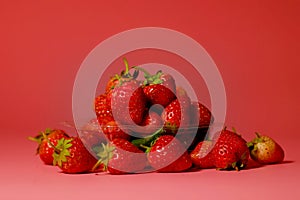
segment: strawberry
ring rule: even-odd
[[[144,72],[144,76],[145,78],[143,91],[147,99],[151,104],[151,105],[158,104],[163,105],[161,106],[165,107],[173,101],[176,97],[175,95],[176,87],[174,78],[169,74],[165,74],[161,72],[163,71],[159,71],[154,75],[150,75],[145,69],[141,68],[136,68]]]
[[[193,126],[197,126],[201,128],[202,127],[207,127],[210,125],[212,117],[210,110],[205,106],[202,103],[198,102],[192,102],[191,105],[191,116],[197,116],[195,117],[191,117],[191,123]]]
[[[38,142],[39,146],[38,144],[37,152],[36,152],[44,163],[48,165],[52,165],[53,163],[53,159],[52,155],[54,152],[54,147],[57,143],[59,139],[64,138],[68,138],[69,136],[62,130],[57,129],[51,130],[52,129],[47,129],[43,132],[40,132],[37,136],[27,138],[33,141]]]
[[[192,162],[188,153],[185,149],[183,145],[173,136],[169,135],[162,135],[157,139],[148,152],[148,153],[147,157],[150,164],[156,171],[161,172],[178,172],[187,170],[192,166]]]
[[[97,154],[99,158],[98,162],[94,165],[93,169],[97,168],[99,164],[103,164],[105,168],[109,173],[114,175],[130,173],[138,173],[143,172],[143,170],[146,166],[147,161],[145,153],[132,144],[128,141],[124,139],[120,138],[116,138],[106,145],[102,144],[102,150]]]
[[[107,139],[111,141],[116,138],[122,138],[126,140],[129,140],[131,135],[127,134],[129,130],[126,130],[127,133],[126,133],[120,128],[116,122],[117,121],[112,120],[102,125],[102,128],[103,132]]]
[[[112,90],[111,97],[111,104],[113,111],[113,115],[116,121],[122,124],[127,125],[133,125],[132,120],[135,124],[139,124],[142,122],[146,108],[146,99],[141,86],[141,82],[135,79],[137,75],[137,71],[135,71],[133,77],[129,72],[129,68],[128,63],[126,59],[124,61],[126,68],[125,72],[122,73],[122,77],[119,81],[119,84]]]
[[[92,155],[89,152],[85,147],[82,142],[78,137],[71,137],[69,138],[64,138],[60,139],[55,147],[55,150],[53,154],[54,162],[53,160],[53,165],[58,165],[59,168],[65,173],[83,173],[91,171],[92,167],[94,166],[97,161],[97,159]]]
[[[252,159],[259,163],[264,164],[268,164],[279,163],[283,161],[284,159],[284,151],[280,145],[274,140],[268,136],[262,136],[258,133],[256,133],[257,137],[252,140],[253,141],[247,143],[248,146],[250,150],[250,155]]]
[[[212,141],[207,140],[199,142],[195,148],[190,154],[191,159],[194,165],[200,168],[213,168],[214,166],[214,158],[211,151],[213,146],[213,145]]]
[[[176,92],[177,96],[177,99],[173,100],[164,110],[161,115],[164,122],[164,126],[172,132],[176,132],[179,127],[188,127],[190,124],[190,109],[191,101],[187,94],[185,90],[181,88],[177,88]]]
[[[212,153],[215,160],[215,167],[218,169],[233,169],[238,170],[245,167],[248,161],[249,155],[249,150],[247,146],[246,142],[241,136],[234,132],[226,130],[226,128],[219,132],[218,134],[214,135],[213,140],[215,143]]]
[[[95,98],[95,102],[94,103],[96,115],[99,123],[101,125],[109,121],[112,121],[113,119],[112,111],[110,105],[110,101],[107,101],[107,94],[102,94]]]

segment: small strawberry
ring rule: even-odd
[[[141,86],[141,82],[136,80],[136,75],[131,76],[129,72],[129,68],[128,63],[126,59],[124,59],[124,64],[125,62],[126,69],[121,78],[118,85],[112,90],[111,97],[111,104],[113,111],[113,116],[117,122],[126,125],[132,125],[132,120],[135,124],[139,124],[142,122],[146,108],[146,98],[144,94]]]
[[[161,115],[164,122],[164,126],[172,132],[176,132],[179,127],[188,127],[190,124],[190,109],[191,101],[187,94],[185,90],[181,88],[177,88],[176,92],[177,96],[177,99],[176,99],[169,104],[164,110]]]
[[[212,141],[206,140],[205,141],[199,142],[196,147],[190,154],[191,159],[193,163],[196,167],[203,168],[213,168],[214,166],[214,158],[211,151],[213,146],[213,145]]]
[[[116,121],[112,120],[114,121],[110,121],[102,125],[102,130],[107,139],[111,141],[115,139],[116,138],[121,138],[127,140],[131,139],[130,138],[129,131],[130,130],[126,129],[126,133],[120,128],[116,122]]]
[[[219,133],[215,135],[214,136],[212,140],[216,142],[212,151],[213,156],[215,160],[215,167],[218,169],[234,169],[238,170],[245,167],[248,161],[249,157],[249,150],[247,146],[246,142],[241,136],[234,132],[224,129]]]
[[[112,111],[110,105],[110,101],[107,101],[107,96],[106,94],[102,94],[95,98],[95,100],[94,105],[97,118],[100,125],[101,125],[109,121],[112,121],[113,119]]]
[[[164,135],[159,137],[148,151],[148,153],[147,157],[150,164],[156,171],[161,172],[178,172],[187,170],[192,166],[192,162],[188,153],[185,149],[183,145],[173,136],[169,135]]]
[[[53,159],[52,155],[54,152],[54,147],[57,143],[59,139],[64,138],[68,138],[69,136],[62,130],[57,129],[51,130],[52,129],[47,129],[43,132],[40,132],[37,136],[27,138],[33,141],[38,142],[39,145],[38,146],[36,154],[38,154],[40,158],[44,163],[48,165],[52,165],[53,163]]]
[[[92,155],[89,152],[85,147],[82,142],[78,137],[72,137],[68,138],[64,138],[60,139],[55,147],[55,150],[53,154],[54,162],[53,160],[53,165],[58,165],[59,168],[65,173],[83,173],[91,171],[91,170],[97,161],[97,159]]]
[[[210,125],[212,118],[212,116],[210,110],[205,106],[202,103],[198,102],[192,102],[191,107],[191,123],[193,126],[197,126],[201,128],[202,127],[207,127]],[[192,117],[192,116],[196,116],[197,117]]]
[[[99,158],[98,162],[94,165],[93,169],[97,168],[99,164],[103,164],[106,170],[110,173],[116,175],[120,174],[135,173],[142,173],[147,164],[146,154],[128,141],[120,138],[116,138],[106,145],[102,144],[102,150],[97,154]]]
[[[144,69],[142,68],[135,68],[144,72],[144,76],[145,78],[143,91],[147,99],[151,104],[151,105],[158,104],[163,105],[161,106],[165,107],[169,104],[176,98],[175,94],[176,90],[176,86],[174,78],[169,74],[162,73],[162,71],[158,71],[156,74],[152,75]]]
[[[268,136],[262,136],[258,133],[256,133],[257,137],[252,140],[253,141],[247,143],[248,146],[250,150],[250,154],[251,158],[259,163],[264,164],[268,164],[279,163],[283,161],[284,159],[284,151],[280,145],[271,138]]]

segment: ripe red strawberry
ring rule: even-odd
[[[201,103],[199,102],[192,102],[191,107],[191,116],[197,116],[195,117],[191,117],[191,123],[193,126],[197,126],[201,128],[202,127],[207,127],[210,125],[212,117],[211,112],[208,108]]]
[[[190,154],[191,159],[193,163],[196,167],[203,168],[213,168],[214,166],[214,158],[212,153],[213,143],[214,142],[206,140],[198,143],[196,147]]]
[[[279,163],[283,161],[284,159],[284,151],[280,145],[274,140],[268,136],[262,136],[257,133],[256,132],[257,137],[252,140],[253,141],[247,143],[248,146],[250,150],[250,154],[251,158],[259,163],[264,164],[268,164]]]
[[[112,141],[113,140],[116,138],[121,138],[127,140],[131,139],[130,138],[129,131],[130,130],[126,129],[126,133],[120,128],[116,122],[116,121],[113,120],[106,123],[101,126],[104,134],[108,140]]]
[[[248,161],[249,157],[249,150],[247,146],[246,141],[239,135],[234,132],[224,129],[219,133],[215,135],[214,136],[213,141],[215,141],[216,142],[212,151],[213,156],[215,160],[215,167],[218,169],[234,169],[238,170],[245,167]]]
[[[185,90],[181,88],[177,88],[176,95],[177,93],[177,99],[176,99],[169,104],[164,110],[161,115],[164,122],[164,125],[166,128],[171,130],[171,132],[176,132],[179,127],[188,127],[190,124],[190,109],[191,101],[187,94]]]
[[[37,152],[36,152],[44,163],[48,165],[52,165],[53,163],[53,159],[52,155],[54,152],[54,147],[57,143],[59,139],[64,138],[68,138],[69,136],[62,130],[57,129],[51,130],[52,129],[47,129],[43,132],[40,132],[39,135],[38,135],[34,137],[29,137],[30,140],[38,142],[39,146],[38,144]]]
[[[169,135],[163,135],[158,138],[153,145],[148,153],[148,160],[150,164],[156,171],[161,172],[178,172],[187,170],[192,166],[192,162],[188,153],[185,149],[183,145],[173,136]]]
[[[97,168],[99,164],[103,164],[105,168],[109,173],[117,175],[119,174],[134,173],[139,173],[143,171],[147,164],[146,154],[128,141],[120,138],[116,138],[106,145],[102,144],[102,150],[97,154],[99,157],[98,163],[94,165],[94,168]]]
[[[176,98],[175,94],[176,90],[176,86],[174,78],[169,74],[165,74],[160,71],[153,75],[149,74],[145,69],[141,68],[136,68],[144,72],[145,81],[144,82],[145,87],[143,89],[145,95],[147,99],[151,104],[151,105],[158,104],[163,105],[161,106],[165,107],[169,104]]]
[[[112,111],[110,105],[110,101],[107,101],[107,96],[106,94],[102,94],[95,98],[95,102],[94,103],[96,115],[99,123],[101,125],[109,121],[112,121],[113,119]]]
[[[58,165],[59,168],[65,173],[83,173],[91,171],[91,170],[97,161],[97,159],[92,155],[89,152],[85,147],[82,142],[78,137],[73,137],[69,138],[64,138],[60,139],[55,147],[55,151],[53,154],[54,162],[53,160],[53,165]]]

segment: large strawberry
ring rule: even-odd
[[[213,140],[215,143],[212,153],[215,160],[215,167],[218,169],[233,169],[238,170],[245,167],[248,161],[249,157],[249,150],[247,146],[246,142],[241,136],[234,132],[225,129],[224,129],[220,132],[219,133],[214,135]]]
[[[109,173],[114,174],[139,173],[143,171],[147,164],[146,154],[128,141],[120,138],[116,138],[106,145],[102,144],[102,148],[97,155],[98,155],[99,159],[97,163],[95,164],[93,169],[97,168],[101,164],[103,164],[105,168]]]
[[[148,160],[150,164],[156,171],[161,172],[178,172],[187,170],[192,166],[192,162],[188,153],[185,149],[183,145],[173,136],[169,135],[163,135],[158,138],[150,149],[148,153]]]
[[[153,75],[149,74],[146,70],[142,68],[137,68],[140,70],[144,72],[144,76],[145,78],[143,91],[147,99],[152,105],[157,104],[159,104],[165,107],[171,103],[176,97],[175,94],[176,90],[176,86],[174,78],[169,74],[162,73],[162,71],[158,71],[157,73]]]
[[[96,164],[97,160],[94,156],[90,154],[88,150],[86,149],[81,140],[77,137],[72,137],[70,138],[64,138],[60,139],[55,147],[55,150],[53,154],[54,162],[53,160],[53,165],[58,165],[59,168],[65,173],[83,173],[91,171],[94,165]]]
[[[118,85],[111,91],[111,103],[113,114],[114,119],[119,123],[126,125],[130,125],[139,124],[142,122],[146,108],[146,98],[144,94],[141,86],[141,82],[135,79],[136,75],[132,76],[129,72],[129,68],[128,63],[126,59],[124,59],[124,64],[125,62],[126,69],[122,76],[122,77],[119,81]]]
[[[256,133],[257,136],[252,141],[247,143],[248,146],[250,150],[250,154],[251,158],[259,163],[264,164],[268,164],[279,163],[283,161],[284,157],[284,151],[280,145],[273,139],[268,136],[263,135],[263,136],[258,133]]]
[[[190,109],[191,101],[185,90],[182,88],[177,88],[176,92],[177,98],[178,99],[173,100],[164,110],[161,115],[164,122],[164,126],[172,132],[177,132],[178,128],[181,127],[188,127],[190,124]]]
[[[213,145],[212,141],[204,140],[206,141],[199,142],[196,147],[190,154],[191,159],[193,163],[196,167],[203,168],[213,168],[214,166],[214,158],[211,150],[212,150]]]
[[[52,155],[54,152],[54,147],[57,143],[59,139],[64,138],[68,138],[69,136],[62,130],[57,129],[51,130],[52,129],[47,129],[44,131],[39,133],[37,136],[27,138],[38,143],[38,147],[36,152],[44,163],[48,165],[52,165],[53,163],[53,159]]]

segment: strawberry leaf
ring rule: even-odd
[[[53,165],[55,166],[57,165],[61,167],[63,162],[65,162],[67,161],[67,157],[70,156],[70,153],[68,149],[69,149],[72,145],[71,141],[74,139],[69,139],[61,138],[63,139],[58,140],[58,142],[56,146],[55,145],[55,150],[52,156],[53,156]]]

